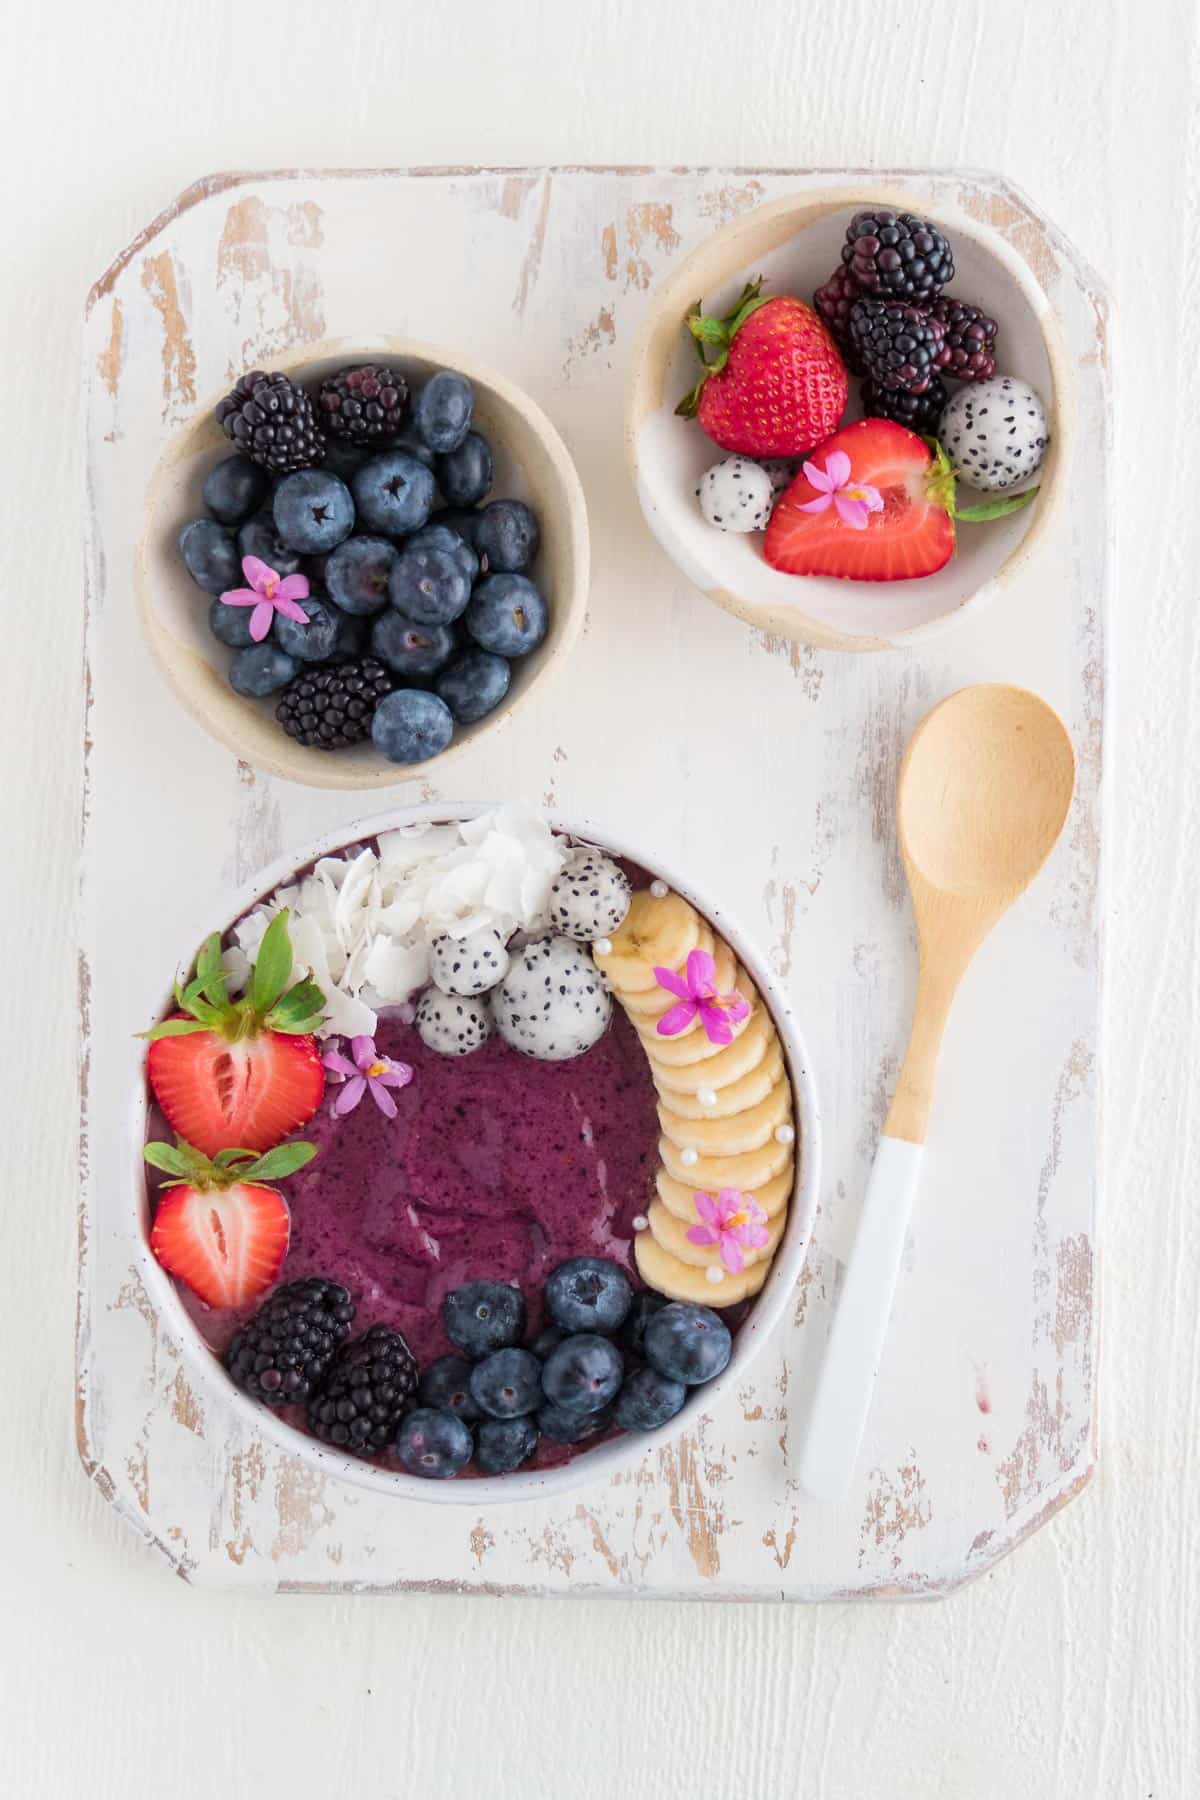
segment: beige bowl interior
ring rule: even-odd
[[[1009,578],[1042,539],[1062,489],[1070,442],[1069,384],[1055,319],[1030,269],[998,235],[955,211],[912,195],[863,189],[822,191],[772,203],[723,228],[699,247],[659,289],[634,354],[627,392],[627,452],[644,515],[653,533],[684,574],[714,601],[759,628],[803,642],[855,651],[916,642],[965,613]],[[952,236],[957,270],[949,292],[980,304],[1001,324],[999,371],[1030,381],[1045,401],[1053,444],[1038,478],[1041,491],[1030,507],[1003,520],[959,527],[957,552],[945,570],[925,579],[882,584],[793,577],[771,569],[762,558],[762,535],[722,533],[704,523],[694,493],[700,474],[725,455],[695,423],[675,417],[673,407],[695,379],[697,357],[681,324],[690,304],[702,299],[706,312],[728,312],[745,282],[763,274],[770,292],[795,294],[807,300],[837,265],[846,226],[854,210],[884,204],[933,217]],[[846,422],[862,415],[854,377]]]
[[[156,468],[148,494],[145,530],[136,554],[135,583],[142,621],[151,651],[178,697],[202,726],[242,760],[268,773],[307,785],[346,789],[382,788],[436,770],[512,717],[551,671],[565,660],[581,628],[588,600],[589,554],[586,509],[581,484],[563,441],[540,407],[504,377],[446,350],[400,339],[319,343],[291,356],[271,359],[271,365],[314,382],[351,362],[386,358],[397,361],[414,385],[437,368],[453,368],[472,380],[476,398],[475,424],[492,442],[497,470],[491,496],[523,498],[538,513],[542,545],[532,573],[548,600],[550,619],[546,640],[532,654],[513,663],[510,691],[497,711],[475,724],[457,727],[451,745],[438,756],[416,765],[391,764],[368,744],[333,753],[305,748],[288,737],[274,718],[275,697],[255,702],[236,695],[226,679],[231,652],[213,638],[206,623],[211,598],[191,580],[177,552],[176,537],[183,524],[204,513],[199,492],[206,472],[231,449],[213,416],[215,393],[176,435]]]

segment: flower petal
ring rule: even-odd
[[[769,1241],[769,1232],[766,1226],[753,1223],[743,1223],[735,1228],[733,1233],[738,1243],[748,1247],[761,1247]]]
[[[223,604],[246,607],[258,605],[262,597],[257,590],[249,588],[240,588],[226,591],[220,595],[220,599]]]
[[[302,573],[295,573],[287,576],[279,582],[276,591],[276,599],[293,600],[310,597],[310,579]]]
[[[353,1110],[362,1098],[367,1086],[366,1078],[361,1075],[354,1075],[340,1091],[335,1101],[333,1109],[335,1116],[343,1116]]]
[[[841,521],[849,527],[856,530],[866,530],[868,523],[868,510],[863,502],[849,499],[840,492],[834,495],[834,505]]]
[[[699,1007],[700,1021],[708,1039],[712,1043],[726,1045],[732,1042],[733,1036],[732,1029],[724,1012],[720,1007],[700,1003]]]
[[[395,1101],[379,1079],[373,1077],[368,1079],[368,1087],[378,1109],[388,1118],[395,1118],[397,1114],[397,1109]]]
[[[242,571],[249,584],[261,593],[268,584],[279,580],[276,571],[256,556],[248,555],[242,558]]]
[[[310,623],[309,618],[297,601],[283,596],[281,593],[277,593],[274,600],[275,609],[284,616],[305,627]]]
[[[390,1062],[388,1069],[382,1074],[372,1078],[388,1087],[403,1088],[410,1084],[413,1079],[413,1070],[410,1065],[400,1062]]]
[[[825,463],[825,470],[831,489],[843,488],[851,476],[851,460],[848,454],[841,450],[828,453]]]
[[[806,460],[802,465],[802,471],[811,486],[822,494],[831,494],[833,489],[837,485],[831,478],[827,470],[810,461]]]
[[[654,972],[658,985],[683,1000],[692,999],[691,990],[684,979],[668,968],[656,966]]]
[[[823,493],[813,500],[800,505],[799,510],[809,513],[821,513],[827,510],[832,503],[833,497],[830,493]]]
[[[358,1072],[356,1066],[340,1052],[336,1050],[332,1050],[322,1057],[322,1063],[326,1070],[337,1075],[341,1079],[354,1077]]]
[[[697,948],[689,953],[686,964],[686,975],[691,995],[695,998],[708,997],[715,992],[715,962],[711,954]]]
[[[697,1002],[688,999],[673,1007],[658,1021],[656,1029],[658,1035],[668,1037],[677,1035],[685,1030],[693,1021],[697,1012]]]
[[[728,1270],[734,1274],[741,1273],[745,1265],[742,1252],[733,1233],[723,1233],[721,1240],[721,1258]]]
[[[366,1035],[355,1035],[350,1042],[350,1052],[357,1070],[363,1073],[370,1063],[376,1059],[376,1049],[373,1037]]]
[[[711,1246],[717,1244],[720,1240],[720,1235],[718,1231],[706,1225],[698,1225],[689,1228],[685,1235],[688,1241],[700,1246]]]
[[[735,990],[730,993],[720,997],[720,1004],[731,1023],[739,1023],[749,1015],[750,1010],[749,1003]]]
[[[884,510],[884,499],[878,488],[868,484],[860,484],[853,489],[853,497],[859,499],[866,505],[868,512],[875,513]]]
[[[271,628],[274,615],[274,609],[271,602],[260,599],[251,615],[249,630],[252,640],[259,643],[266,638]]]
[[[703,1191],[696,1191],[693,1196],[694,1205],[698,1217],[709,1224],[716,1224],[719,1217],[719,1209],[717,1199],[712,1195]]]

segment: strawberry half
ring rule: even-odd
[[[839,451],[850,463],[841,492],[852,496],[860,488],[874,491],[883,505],[865,514],[864,528],[848,523],[842,509],[802,471],[779,498],[765,533],[764,556],[769,565],[786,573],[880,582],[915,578],[933,574],[948,563],[955,548],[954,477],[921,437],[894,422],[870,417],[842,429],[820,446],[806,466],[822,474]],[[804,510],[824,501],[823,510]]]
[[[149,1237],[152,1251],[159,1263],[212,1307],[240,1307],[270,1288],[284,1261],[290,1234],[290,1215],[277,1189],[261,1184],[268,1178],[282,1178],[306,1164],[317,1152],[311,1144],[281,1145],[260,1158],[244,1150],[226,1150],[211,1161],[182,1139],[175,1146],[152,1142],[143,1148],[146,1162],[175,1176],[164,1188]]]
[[[702,315],[698,302],[686,319],[704,369],[695,387],[675,409],[681,416],[696,417],[707,435],[725,450],[754,457],[797,456],[823,441],[838,425],[848,402],[848,379],[843,359],[826,325],[812,308],[794,296],[763,297],[760,280],[746,287],[733,313],[723,318]]]
[[[325,1091],[325,1074],[312,1031],[321,1020],[325,996],[309,978],[287,987],[293,965],[286,909],[274,919],[264,935],[245,995],[236,1001],[228,996],[219,938],[215,933],[200,951],[193,980],[175,990],[179,1011],[149,1032],[148,1076],[156,1099],[174,1132],[207,1157],[234,1146],[254,1151],[268,1150],[313,1116]]]

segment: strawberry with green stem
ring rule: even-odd
[[[286,1177],[307,1164],[317,1153],[315,1145],[297,1142],[281,1144],[262,1155],[240,1147],[223,1149],[210,1159],[181,1138],[175,1145],[153,1141],[144,1147],[145,1162],[173,1177],[163,1187],[150,1234],[151,1250],[161,1265],[211,1307],[240,1307],[253,1300],[273,1284],[287,1252],[291,1218],[283,1198],[269,1182]]]
[[[210,936],[200,950],[192,980],[174,988],[178,1011],[149,1032],[148,1075],[154,1096],[174,1131],[207,1157],[237,1145],[253,1151],[266,1151],[313,1117],[324,1093],[325,1075],[313,1033],[323,1020],[324,993],[307,975],[290,986],[292,953],[286,908],[275,917],[265,932],[245,993],[235,1001],[229,995],[218,933]]]

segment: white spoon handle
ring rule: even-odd
[[[842,1499],[849,1488],[871,1404],[923,1154],[923,1145],[884,1135],[880,1139],[816,1391],[799,1469],[800,1486],[814,1499],[830,1501]]]

